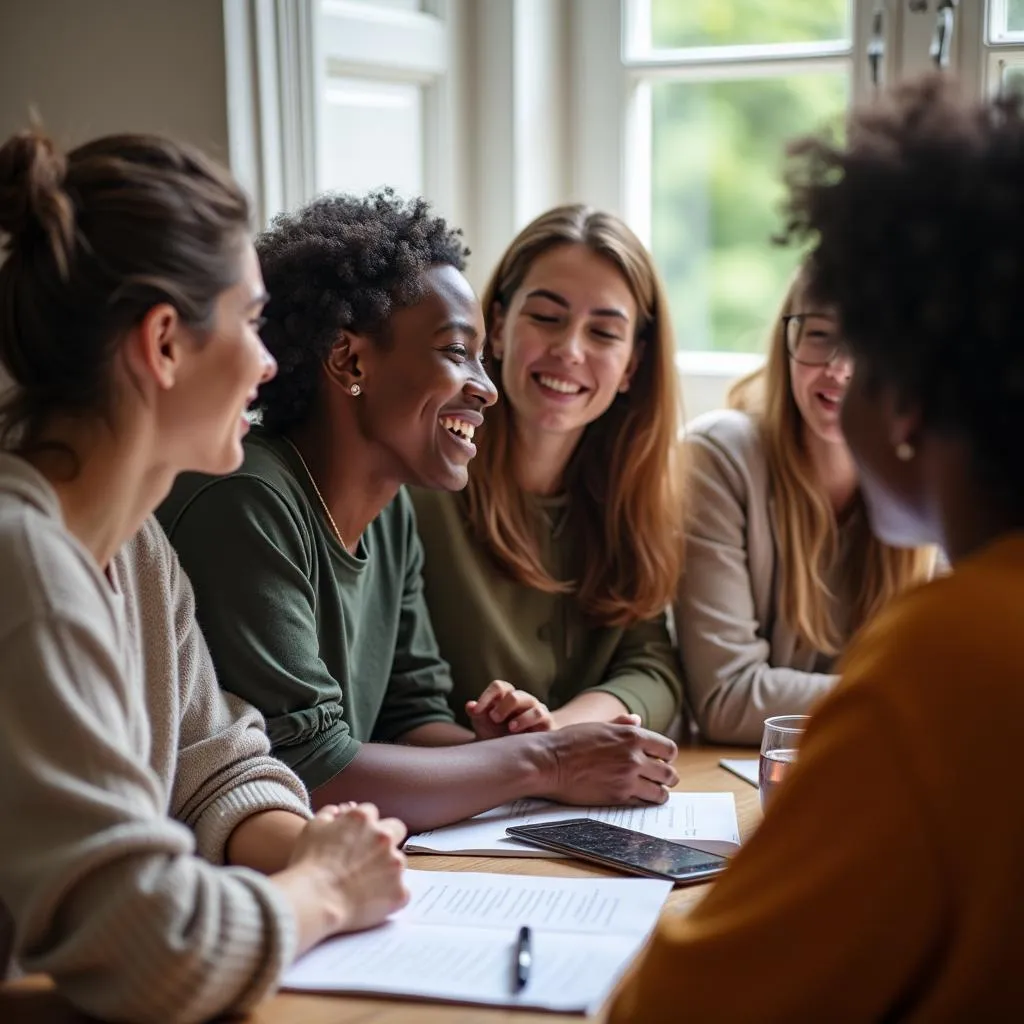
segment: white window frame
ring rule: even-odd
[[[647,5],[640,0],[573,0],[574,37],[579,44],[574,58],[577,133],[574,189],[581,198],[621,215],[648,246],[651,238],[651,137],[650,83],[657,80],[708,81],[779,74],[810,73],[839,69],[850,71],[852,95],[859,100],[871,90],[866,60],[857,63],[855,54],[864,53],[871,30],[871,4],[855,2],[850,41],[813,44],[774,44],[705,48],[638,54],[632,42],[646,31],[642,19]],[[731,379],[756,369],[764,359],[762,354],[682,350],[677,353],[677,363],[683,376]],[[618,151],[620,159],[597,161],[590,155]],[[888,51],[883,58],[885,76],[892,74],[893,55]],[[608,110],[618,110],[618,119],[610,118]]]
[[[455,151],[453,92],[451,87],[453,4],[450,0],[426,0],[421,11],[347,0],[319,0],[320,59],[316,92],[321,98],[330,78],[347,76],[417,84],[423,91],[423,193],[442,209],[447,210],[453,206],[453,155]]]
[[[253,197],[258,225],[265,225],[277,212],[298,207],[318,193],[317,156],[325,91],[331,76],[350,76],[414,83],[423,88],[423,192],[446,214],[455,206],[458,180],[455,96],[457,88],[453,41],[461,30],[461,0],[424,0],[423,10],[415,11],[352,0],[223,0],[229,112],[230,165]]]
[[[987,95],[996,95],[1001,87],[1003,70],[1008,67],[1024,67],[1024,31],[1012,33],[1003,38],[995,38],[994,25],[1006,22],[1007,0],[985,0],[978,11],[971,7],[966,11],[970,16],[964,23],[964,54],[971,54],[975,62],[969,71],[965,70]]]

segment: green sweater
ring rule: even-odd
[[[312,789],[324,784],[351,762],[364,741],[391,742],[428,722],[453,720],[447,699],[451,686],[449,668],[440,658],[423,598],[421,572],[423,557],[411,503],[404,491],[367,527],[353,556],[337,542],[302,463],[287,443],[257,429],[246,439],[244,466],[226,478],[183,474],[157,513],[195,589],[198,620],[210,647],[221,686],[253,703],[264,714],[274,751]]]
[[[679,662],[662,615],[629,628],[596,626],[587,621],[573,594],[547,594],[514,581],[501,571],[467,529],[462,495],[416,489],[412,493],[425,554],[424,575],[427,602],[441,652],[450,665],[454,683],[452,698],[460,718],[465,700],[473,699],[490,679],[503,679],[533,694],[556,710],[587,689],[609,692],[621,700],[629,711],[640,715],[648,728],[666,730],[679,708],[682,686]],[[565,529],[567,499],[536,499],[543,562],[557,579],[574,578],[582,554],[572,542],[571,531]]]

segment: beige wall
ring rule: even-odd
[[[30,106],[39,112],[48,131],[64,146],[116,131],[147,131],[163,133],[194,143],[224,161],[228,155],[228,136],[222,3],[218,0],[0,0],[0,140],[27,124]]]

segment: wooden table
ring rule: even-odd
[[[559,1018],[547,1013],[412,1002],[396,1000],[302,995],[283,993],[268,1001],[246,1019],[249,1024],[509,1024],[550,1024]],[[681,750],[675,763],[680,776],[679,791],[732,791],[735,795],[741,835],[746,839],[761,817],[756,789],[718,766],[720,756],[753,757],[754,751],[719,748],[693,748]],[[88,1019],[74,1012],[57,996],[47,978],[34,976],[0,986],[0,1021],[9,1024],[79,1024]],[[602,869],[560,860],[410,855],[409,866],[422,870],[487,871],[497,873],[553,875],[576,877],[608,875]],[[702,885],[673,890],[665,906],[676,909],[688,907],[700,898],[706,887]]]

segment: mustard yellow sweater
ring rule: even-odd
[[[1020,760],[1024,745],[1024,533],[995,542],[941,579],[901,597],[855,641],[841,666],[841,683],[816,713],[797,766],[759,830],[692,914],[664,919],[638,966],[615,997],[609,1021],[642,1024],[679,1019],[694,1021],[968,1021],[1021,1019],[1024,1009],[1024,815],[1020,811]]]

